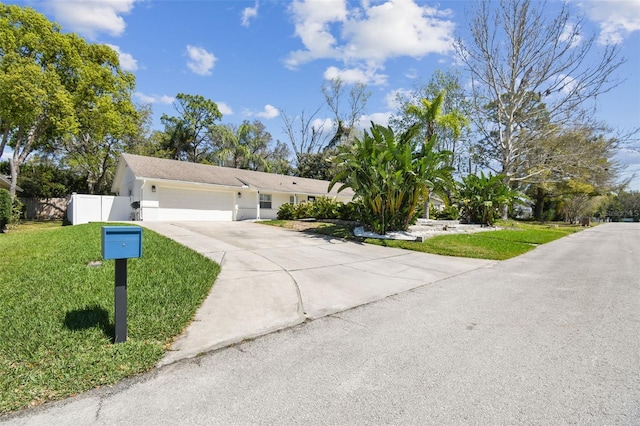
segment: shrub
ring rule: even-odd
[[[294,207],[294,219],[314,218],[313,211],[313,203],[306,201],[296,204]]]
[[[279,208],[277,214],[277,219],[282,220],[290,220],[294,219],[294,211],[295,209],[294,204],[286,203],[287,204],[282,204]]]
[[[436,219],[441,220],[456,220],[460,218],[460,212],[458,207],[454,205],[443,208],[442,210],[436,210],[432,216]]]
[[[12,216],[12,204],[10,192],[5,189],[0,189],[0,232],[4,232],[7,224],[11,222]]]
[[[341,205],[339,219],[349,221],[358,221],[360,216],[359,210],[363,208],[362,202],[359,200],[357,200]]]
[[[359,217],[362,206],[362,202],[353,202],[345,203],[326,197],[320,197],[312,202],[303,202],[296,204],[284,204],[280,206],[277,215],[277,219],[282,220],[295,220],[308,218],[323,219],[337,219],[353,221],[357,221]]]
[[[341,206],[344,203],[323,196],[316,199],[316,201],[312,203],[313,209],[313,217],[320,219],[339,219]]]
[[[15,197],[12,204],[12,210],[11,217],[9,221],[10,224],[16,225],[20,223],[21,219],[25,217],[25,207],[23,203],[16,197]]]

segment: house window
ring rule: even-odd
[[[291,204],[295,204],[295,197],[296,196],[292,195],[291,194],[289,203]]]
[[[314,196],[308,196],[308,201],[313,202],[317,201],[316,200],[316,197]]]
[[[263,209],[271,209],[272,207],[272,198],[271,194],[260,194],[259,199],[260,208]]]

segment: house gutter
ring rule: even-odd
[[[143,205],[144,195],[143,197],[144,192],[143,190],[147,182],[146,179],[143,179],[143,182],[140,188],[140,198],[139,203],[140,201],[139,214],[139,220],[142,221],[144,220]]]
[[[147,179],[154,182],[171,183],[183,185],[186,184],[201,186],[206,187],[222,188],[227,189],[232,189],[236,190],[241,189],[246,189],[249,187],[246,185],[225,185],[206,183],[199,182],[187,181],[168,179],[155,178],[145,177],[138,177],[146,183]]]

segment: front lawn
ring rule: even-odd
[[[365,240],[366,243],[443,255],[498,260],[505,260],[526,253],[538,245],[547,243],[581,230],[578,226],[550,228],[546,225],[518,224],[515,229],[504,229],[466,234],[439,235],[429,238],[422,242],[391,240],[382,240],[369,238]]]
[[[219,266],[205,257],[147,229],[143,230],[143,258],[128,260],[128,341],[113,345],[114,321],[114,261],[101,261],[101,224],[94,224],[58,227],[32,225],[18,228],[0,236],[0,375],[0,414],[76,394],[92,388],[112,384],[126,377],[144,372],[154,367],[173,340],[189,323],[209,291],[219,271]]]
[[[497,260],[505,260],[522,254],[533,249],[538,245],[547,243],[572,233],[579,231],[584,228],[577,226],[540,224],[510,221],[497,223],[503,229],[464,234],[437,235],[427,239],[423,242],[366,238],[364,242],[376,245],[399,248],[442,255]],[[261,223],[292,229],[363,241],[363,239],[353,237],[352,226],[344,224],[324,223],[320,221],[314,222],[282,221],[266,221]]]

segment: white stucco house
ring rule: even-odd
[[[10,190],[11,186],[11,178],[8,176],[0,175],[0,188],[8,190]],[[16,191],[20,192],[24,191],[20,187],[16,185]]]
[[[345,202],[351,201],[354,195],[350,188],[338,193],[339,184],[328,192],[329,182],[305,178],[254,171],[185,162],[128,154],[122,154],[118,164],[111,191],[120,197],[128,197],[132,216],[135,220],[152,221],[232,221],[250,219],[275,219],[279,208],[282,204],[312,201],[317,197],[325,196]]]

